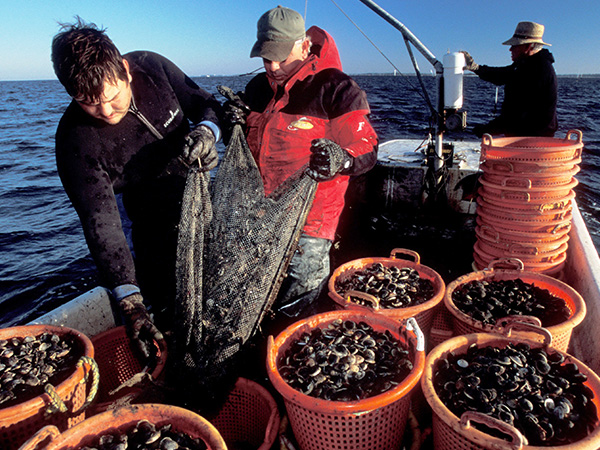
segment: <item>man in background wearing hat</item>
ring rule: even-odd
[[[474,72],[483,80],[499,85],[504,85],[504,99],[500,115],[485,125],[476,125],[472,131],[480,137],[485,133],[512,136],[542,136],[553,137],[558,127],[556,111],[557,101],[557,77],[553,66],[554,58],[548,50],[543,48],[544,44],[550,46],[542,40],[544,30],[544,26],[533,22],[521,22],[517,25],[514,36],[502,44],[509,45],[513,64],[505,67],[491,67],[476,64],[468,52],[463,52],[466,60],[466,69]]]
[[[377,136],[367,117],[370,111],[365,92],[347,75],[343,73],[337,48],[331,36],[323,30],[314,26],[306,31],[303,17],[294,10],[279,6],[262,15],[257,24],[257,40],[251,51],[250,57],[261,57],[266,71],[253,78],[240,95],[243,102],[225,102],[225,127],[238,123],[245,127],[248,144],[261,171],[266,194],[270,193],[292,175],[308,166],[308,173],[319,182],[314,201],[286,276],[274,305],[278,327],[293,318],[305,317],[315,312],[316,301],[330,274],[329,253],[343,207],[350,176],[365,173],[375,165],[377,158]]]

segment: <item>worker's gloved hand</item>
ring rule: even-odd
[[[190,165],[199,160],[201,168],[204,170],[210,170],[216,166],[218,161],[218,156],[215,144],[215,136],[212,130],[208,127],[204,125],[199,125],[185,137],[185,142],[182,153],[185,160]]]
[[[328,139],[323,138],[313,140],[310,147],[311,152],[307,174],[317,181],[326,181],[334,178],[337,174],[344,173],[348,173],[352,167],[354,158],[349,153],[336,143]]]
[[[465,60],[465,69],[471,71],[476,72],[479,68],[479,64],[475,63],[473,57],[466,51],[462,51],[460,52],[464,54]]]
[[[251,110],[238,96],[233,100],[229,100],[224,103],[223,108],[223,123],[224,133],[223,139],[226,145],[228,144],[235,125],[240,125],[245,130],[247,117]]]
[[[240,125],[245,128],[246,123],[246,119],[251,110],[241,99],[238,98],[234,100],[229,100],[224,103],[223,108],[224,110],[223,115],[226,126],[230,126],[231,128],[235,125]]]
[[[155,326],[143,302],[142,296],[138,293],[134,293],[121,300],[119,304],[124,320],[128,335],[142,356],[147,360],[156,357],[156,348],[154,342],[155,341],[161,346],[161,341],[164,341],[164,336]]]

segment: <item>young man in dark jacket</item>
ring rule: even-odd
[[[63,115],[56,132],[56,156],[58,171],[64,187],[80,218],[87,243],[105,286],[111,289],[121,308],[128,331],[143,352],[147,354],[153,339],[163,339],[144,306],[144,298],[152,307],[157,323],[169,325],[175,294],[175,267],[177,232],[183,191],[188,170],[191,164],[200,164],[206,171],[217,164],[217,153],[214,145],[220,136],[217,115],[220,105],[209,93],[200,88],[174,64],[162,56],[151,52],[133,52],[122,56],[105,32],[92,24],[85,24],[79,19],[77,23],[66,26],[54,37],[52,45],[52,60],[57,77],[73,100]],[[116,198],[117,194],[122,194],[123,203],[132,224],[132,239],[135,255],[130,251],[123,227]],[[191,131],[190,122],[197,126]]]
[[[498,85],[504,85],[504,99],[500,115],[485,125],[475,126],[473,132],[480,137],[486,132],[493,135],[502,134],[509,136],[542,136],[553,137],[558,127],[556,110],[557,104],[557,77],[553,66],[554,58],[547,49],[543,49],[543,45],[550,45],[542,41],[544,26],[533,22],[519,22],[512,38],[502,44],[509,45],[513,64],[505,67],[491,67],[476,64],[468,52],[464,52],[466,61],[466,69],[474,72],[482,79]]]
[[[377,161],[377,136],[367,117],[370,111],[365,92],[342,70],[339,55],[333,38],[326,31],[314,26],[305,31],[303,16],[293,10],[279,6],[264,13],[257,23],[257,40],[252,49],[250,57],[261,57],[266,71],[252,78],[241,97],[246,105],[227,102],[225,108],[226,122],[245,124],[247,141],[261,172],[266,194],[270,193],[294,173],[308,165],[311,176],[319,182],[314,201],[274,308],[289,318],[297,318],[314,312],[314,303],[330,274],[329,252],[344,204],[344,195],[347,189],[350,175],[359,175],[371,169]]]

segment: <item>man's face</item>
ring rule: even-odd
[[[531,44],[522,44],[518,45],[514,45],[510,47],[511,57],[512,61],[514,62],[519,60],[525,57],[529,56]]]
[[[130,82],[131,82],[127,61],[123,59],[127,74],[127,80],[122,80],[118,79],[114,82],[104,81],[104,89],[99,101],[91,101],[87,99],[75,99],[84,111],[88,114],[97,119],[102,120],[111,125],[118,124],[127,113],[131,102],[132,94]]]
[[[291,77],[299,68],[308,55],[308,50],[310,44],[308,40],[305,40],[300,43],[295,44],[289,55],[284,61],[278,62],[273,61],[263,58],[263,63],[267,73],[270,78],[274,79],[277,84],[281,85]]]

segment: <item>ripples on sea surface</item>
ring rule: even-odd
[[[57,124],[70,99],[57,81],[30,81],[0,82],[0,326],[14,325],[43,313],[96,285],[97,277],[77,216],[64,192],[56,171],[54,153],[54,136]],[[568,129],[582,130],[585,145],[581,170],[577,177],[580,182],[576,189],[578,202],[596,248],[600,248],[600,195],[597,190],[600,183],[600,77],[560,77],[559,82],[559,115],[560,129],[556,137],[564,137]],[[424,138],[428,122],[428,114],[415,77],[355,76],[355,80],[366,90],[372,110],[372,121],[382,141],[398,138]],[[469,125],[486,122],[494,116],[495,87],[474,77],[465,77],[465,108],[468,112]],[[196,82],[219,97],[215,87],[220,83],[237,90],[242,90],[250,77],[197,77]],[[430,97],[435,101],[434,79],[426,76],[425,80]],[[462,133],[449,135],[447,139],[473,139],[472,135]]]

